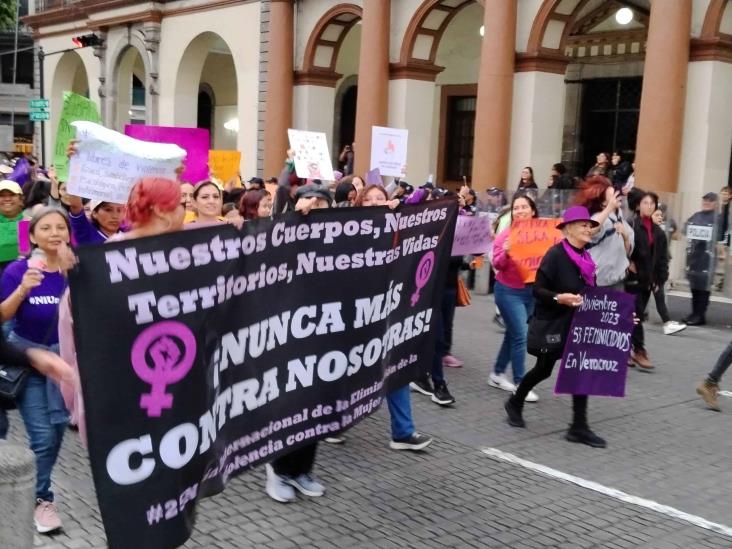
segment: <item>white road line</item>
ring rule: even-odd
[[[728,397],[732,397],[732,391],[729,391],[723,390],[718,392],[718,395]]]
[[[687,513],[678,509],[636,496],[631,495],[616,489],[612,488],[536,463],[527,460],[495,448],[483,448],[482,452],[494,459],[514,464],[551,477],[568,482],[630,504],[646,508],[687,523],[728,536],[732,538],[732,528],[721,524],[715,523],[701,517]]]

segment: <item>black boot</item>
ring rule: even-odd
[[[525,428],[525,423],[522,416],[523,406],[523,402],[517,400],[513,395],[506,400],[504,407],[508,416],[507,420],[510,426],[521,428]]]
[[[606,448],[606,441],[597,435],[586,425],[578,425],[572,424],[567,432],[565,436],[566,440],[577,443],[581,443],[596,448]]]

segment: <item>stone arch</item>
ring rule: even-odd
[[[82,57],[75,51],[68,51],[59,58],[52,75],[50,83],[50,105],[51,119],[48,127],[54,129],[46,136],[45,151],[49,151],[48,145],[53,146],[53,137],[59,124],[63,103],[63,93],[69,91],[89,97],[91,89],[87,69]],[[65,143],[56,145],[65,148]]]
[[[111,62],[109,64],[111,75],[108,96],[109,101],[106,102],[107,114],[106,120],[115,128],[121,131],[125,129],[119,125],[125,118],[120,119],[118,110],[121,96],[120,92],[121,80],[121,69],[125,69],[125,81],[136,69],[134,65],[127,66],[131,59],[139,55],[144,71],[144,78],[139,78],[145,83],[145,123],[151,125],[157,124],[157,99],[158,95],[157,82],[158,71],[153,58],[148,51],[144,37],[140,31],[132,31],[128,36],[127,40],[118,43],[110,58]],[[138,77],[140,77],[138,68]],[[126,98],[126,89],[124,94]]]
[[[216,32],[206,31],[195,36],[187,45],[180,59],[175,77],[174,110],[174,125],[186,127],[196,127],[198,122],[198,100],[200,91],[205,90],[212,100],[212,109],[211,144],[212,148],[237,149],[236,130],[227,130],[224,125],[231,119],[239,119],[237,69],[232,50],[224,39]]]
[[[527,52],[519,57],[517,70],[521,70],[521,63],[538,59],[543,62],[566,63],[573,55],[575,47],[581,47],[581,39],[591,27],[609,16],[620,7],[631,7],[644,29],[635,28],[622,32],[617,31],[608,34],[608,36],[621,42],[627,42],[627,46],[621,46],[617,49],[611,48],[607,55],[621,55],[632,53],[642,55],[649,18],[649,10],[635,2],[631,3],[620,0],[612,0],[593,7],[589,0],[544,0],[533,22],[527,45]],[[592,9],[587,13],[582,13],[588,5]],[[597,46],[602,48],[607,44]]]
[[[344,40],[351,29],[362,18],[362,8],[354,4],[339,4],[329,10],[319,19],[310,35],[305,50],[302,71],[298,72],[297,77],[298,83],[317,83],[333,85],[340,77],[335,70],[339,52]]]
[[[730,5],[728,0],[711,0],[708,6],[705,16],[700,36],[701,39],[711,39],[719,37],[723,18],[724,18],[725,12]]]
[[[404,69],[411,67],[415,68],[420,67],[427,70],[432,69],[436,73],[441,69],[435,65],[435,61],[440,41],[445,31],[454,17],[466,6],[475,3],[484,5],[484,0],[424,0],[414,13],[407,27],[402,45],[398,67]]]
[[[90,92],[90,86],[87,71],[82,58],[76,51],[68,51],[61,56],[55,68],[52,80],[51,95],[53,101],[63,101],[63,91],[71,91],[88,97]]]
[[[690,61],[721,61],[732,64],[732,3],[727,0],[712,0],[707,8],[699,38],[691,40]]]

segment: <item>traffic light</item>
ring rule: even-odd
[[[103,44],[103,40],[95,34],[87,34],[85,35],[77,36],[72,38],[72,41],[77,48],[100,46]]]

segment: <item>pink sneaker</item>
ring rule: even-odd
[[[62,528],[62,523],[58,514],[56,507],[53,502],[45,501],[38,499],[34,514],[34,521],[37,532],[43,534],[50,533]]]
[[[451,355],[445,355],[442,360],[442,365],[445,367],[458,368],[463,366],[463,362],[457,358]]]

